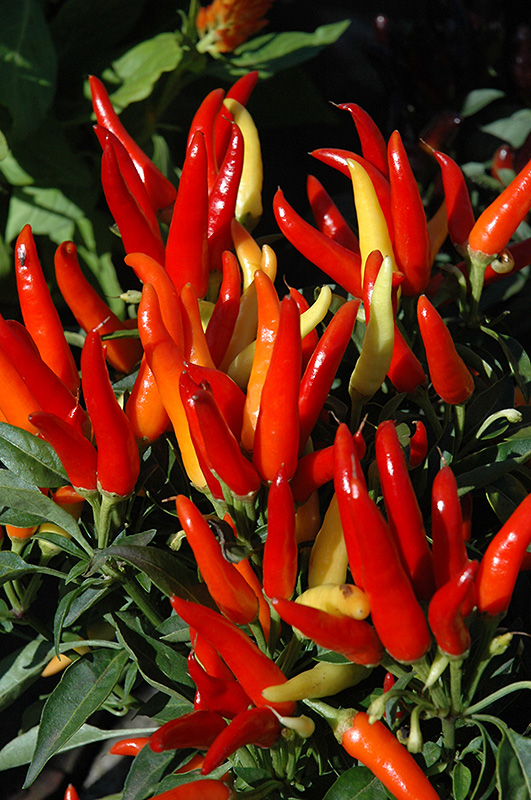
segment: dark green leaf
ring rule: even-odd
[[[530,800],[531,796],[531,738],[523,736],[507,728],[498,749],[497,758],[497,781],[500,800]]]
[[[0,711],[4,710],[15,700],[32,684],[38,679],[42,670],[53,655],[53,644],[42,637],[38,636],[22,648],[7,656],[0,661]]]
[[[118,561],[124,561],[146,574],[153,583],[168,596],[185,593],[190,582],[188,574],[184,570],[180,561],[170,552],[146,546],[119,544],[110,547],[103,551],[97,552],[92,561],[89,575],[99,570],[106,561],[111,558]],[[194,597],[190,592],[190,598]]]
[[[452,773],[452,781],[454,796],[455,800],[466,800],[472,781],[472,775],[470,769],[460,761],[461,762],[457,762]]]
[[[26,563],[18,554],[8,551],[0,552],[0,585],[6,582],[15,580],[28,573],[39,574],[46,574],[65,579],[62,572],[45,567]]]
[[[501,522],[505,522],[528,493],[524,486],[514,475],[509,474],[503,476],[492,485],[486,492],[488,501]]]
[[[373,774],[370,770],[365,767],[360,766],[351,768],[342,774],[324,796],[323,800],[387,800],[387,794],[382,784]]]
[[[40,4],[37,0],[0,0],[0,18],[2,22],[0,29],[0,103],[9,109],[13,122],[12,133],[21,140],[37,128],[51,105],[55,92],[56,70],[56,54]]]
[[[105,701],[119,680],[129,656],[125,651],[98,650],[73,662],[63,675],[59,683],[46,702],[44,707],[34,756],[27,774],[24,788],[30,786],[51,757],[65,746],[76,732],[85,724],[87,720]]]
[[[153,794],[161,778],[170,768],[173,762],[177,762],[174,766],[176,767],[182,757],[172,751],[165,751],[161,753],[155,753],[148,747],[144,747],[135,758],[126,779],[121,800],[141,800]]]
[[[65,484],[68,480],[60,460],[51,445],[29,432],[4,422],[0,422],[0,461],[12,472],[33,486],[55,488]]]

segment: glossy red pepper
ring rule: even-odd
[[[174,596],[171,600],[171,604],[178,615],[186,622],[206,638],[219,653],[256,706],[262,706],[267,703],[262,696],[262,690],[268,686],[284,683],[287,679],[275,662],[262,652],[246,633],[224,617],[209,608]],[[296,707],[294,702],[268,704],[282,715],[287,716],[292,715]]]
[[[508,243],[516,229],[526,216],[531,208],[531,159],[500,195],[483,212],[475,223],[469,235],[468,242],[468,249],[473,258],[475,253],[491,258],[499,254]]]
[[[205,332],[207,344],[214,364],[219,367],[223,361],[233,334],[240,307],[241,285],[241,275],[239,266],[236,256],[231,251],[224,251],[221,259],[223,276],[219,294]]]
[[[440,588],[458,574],[468,562],[468,556],[463,535],[463,526],[462,511],[458,493],[457,481],[450,466],[444,465],[436,474],[432,487],[431,526],[433,563],[436,586]]]
[[[231,135],[231,124],[233,117],[226,107],[222,105],[216,117],[214,128],[214,138],[216,153],[216,163],[221,164],[225,155]],[[233,99],[245,107],[258,80],[259,74],[258,70],[254,70],[240,77],[228,90],[225,99]]]
[[[299,427],[298,402],[301,368],[301,338],[299,313],[295,301],[288,295],[281,300],[279,324],[269,367],[262,391],[253,447],[253,462],[261,477],[267,481],[273,481],[282,465],[285,467],[287,479],[291,479],[297,467],[299,443]]]
[[[203,135],[206,148],[207,162],[207,183],[209,195],[214,187],[218,171],[218,164],[216,158],[215,142],[214,137],[215,123],[222,106],[223,99],[225,94],[223,89],[218,88],[211,91],[203,100],[196,112],[190,126],[188,137],[187,148],[190,147],[195,136],[199,132]]]
[[[190,637],[195,657],[196,657],[203,667],[212,677],[221,678],[225,680],[234,680],[234,676],[217,651],[204,636],[200,634],[190,626]]]
[[[164,266],[179,293],[184,284],[191,282],[198,296],[203,297],[208,289],[209,269],[209,259],[207,235],[208,229],[208,195],[207,172],[207,154],[204,135],[198,131],[192,138],[188,146],[171,219],[166,248]]]
[[[356,529],[351,509],[352,481],[356,479],[364,481],[363,474],[356,446],[347,425],[343,423],[338,426],[334,442],[334,471],[333,475],[334,485],[350,568],[355,584],[364,589],[364,577],[361,556]]]
[[[428,449],[428,442],[426,426],[424,424],[421,420],[415,420],[414,423],[415,428],[410,438],[409,445],[409,456],[408,463],[411,470],[423,463],[426,457]]]
[[[131,266],[139,280],[144,284],[151,284],[157,293],[162,317],[165,326],[175,342],[182,349],[184,345],[184,337],[179,294],[165,267],[146,254],[140,252],[126,255],[124,260],[127,265]]]
[[[283,192],[278,188],[273,200],[273,207],[277,223],[281,231],[291,244],[306,258],[318,267],[332,279],[356,297],[361,297],[361,259],[359,255],[349,250],[316,229],[297,214],[291,205],[285,200]]]
[[[263,552],[262,571],[264,592],[268,598],[278,597],[290,599],[294,591],[298,572],[298,555],[295,528],[295,507],[290,486],[283,466],[281,466],[269,489],[268,499],[267,534]]]
[[[232,248],[231,222],[235,215],[236,203],[242,172],[244,152],[244,146],[243,137],[239,127],[233,122],[231,126],[231,135],[226,152],[220,167],[209,197],[208,224],[208,244],[210,269],[220,269],[222,253]]]
[[[395,130],[389,139],[388,148],[389,174],[391,193],[393,249],[398,269],[406,276],[400,287],[405,296],[415,296],[426,290],[430,280],[431,266],[429,237],[426,218],[417,183],[399,133]]]
[[[388,176],[387,149],[384,138],[379,128],[369,114],[362,108],[358,105],[353,103],[343,103],[338,105],[338,108],[349,111],[356,126],[357,132],[360,139],[363,157],[375,166],[386,176]]]
[[[110,754],[124,756],[136,756],[150,740],[150,737],[130,737],[119,740],[112,745],[109,751]]]
[[[32,423],[42,436],[55,450],[64,468],[73,487],[86,492],[96,491],[97,485],[97,479],[96,475],[98,456],[96,449],[79,431],[60,418],[53,414],[42,411],[37,411],[30,415]]]
[[[127,132],[115,111],[105,88],[101,81],[91,74],[89,80],[93,107],[99,124],[105,127],[115,135],[125,148],[133,161],[138,172],[145,186],[151,201],[152,207],[155,211],[163,210],[174,203],[176,193],[175,187],[158,169]]]
[[[314,175],[307,175],[307,194],[314,219],[319,230],[331,239],[355,253],[359,253],[359,243],[355,234],[332,199],[319,180]]]
[[[509,259],[512,263],[510,270],[506,270],[500,271],[495,260],[486,267],[484,277],[484,285],[487,286],[498,281],[515,274],[531,263],[531,238],[530,238],[510,246],[506,250]]]
[[[215,712],[206,710],[195,710],[166,723],[151,735],[149,742],[150,749],[158,753],[168,750],[190,748],[206,750],[220,732],[226,728],[227,724],[221,715]]]
[[[183,495],[178,495],[176,501],[177,513],[189,544],[193,551],[199,571],[212,597],[223,614],[237,624],[244,625],[254,620],[257,616],[258,606],[256,595],[245,580],[230,562],[225,559],[220,544],[205,519],[191,500]]]
[[[255,572],[248,558],[244,558],[234,564],[236,568],[249,584],[257,596],[259,607],[258,618],[263,631],[265,639],[268,640],[271,626],[271,619],[270,608],[268,603],[264,596],[262,584]],[[227,521],[228,514],[223,518]]]
[[[507,612],[521,564],[531,541],[531,495],[528,495],[518,506],[489,544],[481,560],[475,581],[478,610],[491,616]]]
[[[246,397],[244,393],[231,377],[220,370],[189,362],[186,366],[186,371],[195,382],[200,385],[207,384],[225,421],[235,437],[239,440],[242,428],[243,411]]]
[[[300,631],[321,647],[340,653],[354,663],[365,665],[377,665],[384,654],[384,648],[375,630],[368,622],[345,615],[335,615],[319,609],[279,598],[273,598],[272,603],[282,619]]]
[[[306,368],[300,384],[298,405],[300,430],[299,437],[299,453],[303,450],[321,412],[332,386],[332,384],[351,338],[360,304],[359,300],[351,300],[343,304],[334,315],[320,339]]]
[[[431,150],[441,169],[445,197],[449,236],[453,244],[459,250],[465,246],[475,222],[474,212],[463,172],[454,160],[440,151]]]
[[[443,653],[451,657],[463,657],[470,648],[471,639],[470,632],[464,620],[466,614],[463,609],[464,603],[468,604],[468,600],[478,565],[477,561],[467,561],[466,565],[444,585],[437,589],[430,602],[428,609],[428,619],[431,630],[440,649]]]
[[[77,394],[80,384],[79,373],[70,348],[65,338],[62,322],[58,312],[52,300],[38,256],[30,225],[25,225],[17,238],[15,245],[15,270],[19,303],[26,330],[28,331],[42,359],[66,386],[73,395]]]
[[[420,362],[405,339],[403,334],[395,319],[394,330],[394,340],[392,357],[390,366],[387,375],[397,392],[413,393],[419,387],[426,385],[427,378]]]
[[[99,335],[95,330],[87,335],[82,351],[81,363],[83,395],[92,424],[97,447],[97,476],[98,484],[102,491],[121,497],[129,496],[133,490],[140,471],[140,463],[138,449],[132,426],[117,400],[106,367],[104,349]]]
[[[73,784],[69,784],[66,790],[65,791],[64,800],[79,800],[79,797],[75,788]]]
[[[196,685],[201,702],[207,710],[216,712],[225,718],[232,718],[248,708],[251,703],[249,698],[240,685],[234,678],[226,679],[212,676],[200,665],[192,651],[187,660],[189,674]]]
[[[57,249],[55,255],[55,273],[58,286],[65,301],[81,328],[87,333],[97,327],[101,336],[118,331],[126,331],[127,327],[112,311],[84,275],[79,264],[76,245],[72,242],[66,240]],[[120,372],[128,373],[141,358],[142,348],[137,338],[123,338],[106,341],[106,357],[111,365]]]
[[[435,588],[432,557],[423,523],[423,518],[409,474],[405,456],[399,441],[393,420],[386,420],[379,424],[376,432],[375,445],[376,459],[389,527],[398,545],[404,565],[408,573],[415,592],[420,599],[429,600],[433,594]]]
[[[188,783],[182,784],[153,797],[149,800],[230,800],[235,796],[229,786],[222,781],[211,779],[200,779]]]
[[[0,409],[6,421],[11,424],[33,433],[37,433],[37,430],[29,420],[29,416],[36,411],[41,410],[38,402],[32,393],[13,362],[0,347],[0,372],[2,379],[0,386]]]
[[[453,405],[464,403],[472,394],[474,390],[474,381],[471,374],[456,349],[452,337],[441,316],[424,294],[418,299],[417,310],[417,317],[421,335],[425,348],[431,382],[435,391],[444,402]]]
[[[312,493],[334,478],[334,465],[335,459],[334,444],[303,455],[299,460],[296,472],[290,484],[295,502],[299,504],[306,502]],[[352,436],[358,460],[363,458],[366,448],[361,429]]]
[[[507,143],[503,143],[496,149],[492,158],[491,167],[491,175],[498,180],[503,186],[507,186],[507,181],[504,177],[503,173],[508,174],[507,171],[514,172],[515,151],[511,145]]]
[[[281,733],[281,724],[271,709],[263,707],[249,709],[238,714],[216,738],[207,751],[204,762],[201,768],[201,774],[207,775],[226,761],[228,757],[241,747],[251,745],[263,748],[269,748],[273,746]]]
[[[303,336],[301,344],[301,356],[302,358],[301,369],[303,373],[306,368],[308,363],[319,341],[319,335],[315,327],[310,332]],[[290,296],[296,301],[301,317],[310,307],[310,305],[304,296],[302,292],[293,287],[289,287]]]

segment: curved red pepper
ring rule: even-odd
[[[426,457],[428,449],[428,443],[426,427],[421,420],[414,421],[415,429],[410,438],[409,447],[409,467],[413,469],[423,463]]]
[[[179,293],[187,282],[193,285],[198,297],[203,297],[208,289],[209,271],[209,258],[207,237],[208,219],[207,153],[204,136],[201,132],[197,132],[189,142],[179,184],[177,196],[174,206],[167,239],[164,266]]]
[[[384,648],[375,630],[368,622],[344,615],[336,615],[298,603],[274,597],[271,602],[283,620],[297,629],[321,647],[340,653],[354,663],[365,665],[378,665],[384,653]]]
[[[216,117],[214,131],[214,139],[216,151],[216,163],[221,164],[223,160],[230,139],[231,129],[230,123],[233,119],[232,115],[223,104]],[[233,99],[245,107],[258,80],[259,74],[257,69],[239,77],[235,82],[228,90],[226,95],[226,99]]]
[[[315,222],[319,230],[331,239],[355,253],[359,253],[359,243],[357,237],[345,220],[342,214],[319,180],[314,175],[307,175],[307,194]]]
[[[77,395],[80,384],[79,373],[69,346],[66,340],[61,319],[51,297],[38,256],[30,225],[25,225],[17,238],[15,246],[15,269],[18,297],[24,324],[39,352],[42,359],[67,387],[73,395]]]
[[[170,598],[173,608],[180,617],[201,634],[215,647],[255,705],[262,706],[266,704],[261,692],[268,686],[284,683],[287,679],[275,662],[259,650],[258,646],[249,638],[245,632],[216,612],[206,607],[174,596]],[[286,717],[294,713],[296,703],[287,701],[282,703],[268,703],[280,714]]]
[[[471,636],[464,620],[465,613],[462,608],[468,600],[478,565],[477,560],[468,563],[453,577],[436,591],[430,602],[428,610],[428,621],[436,641],[441,651],[452,657],[463,657],[470,648]]]
[[[222,106],[225,93],[223,89],[218,88],[213,90],[205,97],[197,110],[191,123],[188,136],[187,149],[190,147],[195,136],[199,132],[203,135],[206,148],[207,162],[207,179],[208,193],[210,194],[214,186],[218,171],[218,165],[216,159],[215,142],[214,138],[215,122]]]
[[[136,756],[151,739],[148,737],[131,737],[122,739],[114,743],[109,750],[109,754],[124,756],[122,755],[132,756]]]
[[[348,291],[356,297],[361,297],[361,259],[359,255],[351,251],[329,238],[313,227],[297,214],[285,199],[282,191],[278,189],[273,200],[273,207],[276,219],[281,231],[288,240],[300,253]]]
[[[254,620],[257,616],[258,604],[255,593],[231,563],[225,559],[220,545],[209,525],[192,501],[183,495],[178,495],[176,499],[177,513],[188,542],[194,553],[199,571],[212,597],[224,615],[237,624],[244,625]]]
[[[295,524],[295,508],[292,494],[283,465],[269,488],[268,502],[267,535],[263,551],[262,570],[262,576],[264,591],[267,597],[273,597],[290,598],[294,592],[298,571],[298,557]]]
[[[363,157],[381,171],[384,176],[388,177],[388,173],[387,150],[384,138],[379,128],[369,114],[362,108],[358,105],[353,103],[343,103],[338,105],[338,108],[349,111],[355,124],[361,145]]]
[[[102,491],[122,497],[129,496],[133,490],[140,471],[140,462],[138,449],[132,426],[117,400],[111,383],[105,362],[104,350],[99,334],[94,330],[87,335],[81,354],[81,364],[83,393],[89,416],[91,420],[97,447],[97,479]]]
[[[195,653],[190,653],[187,660],[189,674],[196,685],[200,699],[206,709],[217,713],[226,718],[232,718],[248,708],[251,702],[239,683],[234,679],[225,679],[209,675],[196,658]]]
[[[221,715],[213,711],[198,709],[166,723],[151,735],[149,742],[150,749],[157,753],[168,750],[188,748],[201,749],[207,749],[221,731],[225,729],[227,724]]]
[[[216,738],[207,751],[201,770],[201,774],[206,775],[225,762],[228,757],[241,747],[249,745],[265,748],[269,748],[273,746],[281,732],[281,724],[270,708],[252,708],[238,714]]]
[[[230,376],[220,370],[189,362],[186,366],[186,371],[197,384],[207,384],[212,393],[218,407],[229,428],[238,440],[242,429],[242,420],[245,401],[245,394]]]
[[[124,262],[133,268],[136,275],[143,284],[151,284],[155,289],[159,303],[163,321],[166,328],[177,345],[182,349],[184,345],[184,337],[181,312],[180,298],[174,284],[165,268],[158,262],[146,254],[140,252],[125,255]]]
[[[426,218],[424,208],[416,180],[399,133],[395,130],[389,139],[388,148],[389,176],[391,194],[393,250],[398,268],[405,276],[401,285],[402,291],[406,296],[415,296],[426,290],[430,280],[431,266],[430,245]]]
[[[207,231],[210,269],[220,269],[223,251],[232,249],[231,223],[235,213],[236,203],[243,165],[244,149],[243,136],[237,124],[233,122],[231,126],[231,135],[224,158],[220,166],[216,179],[209,196],[208,222]]]
[[[150,197],[153,210],[157,211],[165,209],[173,203],[176,195],[175,187],[158,169],[127,132],[115,111],[105,88],[101,81],[91,74],[89,80],[93,107],[99,124],[105,127],[115,135],[125,148],[133,161]]]
[[[420,331],[427,357],[430,377],[434,389],[444,402],[453,405],[464,403],[474,391],[474,381],[471,374],[462,359],[457,352],[451,335],[443,320],[435,308],[424,295],[418,298],[417,311],[417,317]]]
[[[33,433],[38,433],[36,429],[29,420],[29,416],[34,412],[40,410],[39,404],[31,392],[15,365],[5,352],[0,347],[0,372],[2,379],[0,386],[0,408],[4,421]]]
[[[73,487],[88,492],[97,491],[97,479],[96,474],[98,458],[96,448],[75,428],[55,415],[41,410],[30,415],[30,421],[44,438],[55,450],[64,468]]]
[[[449,236],[453,244],[459,249],[465,246],[475,222],[475,217],[464,175],[461,169],[453,159],[438,150],[431,150],[441,169],[446,207]]]
[[[390,420],[386,420],[377,427],[375,442],[376,459],[389,527],[395,537],[404,563],[417,596],[424,600],[430,600],[435,588],[432,558],[424,527],[422,514],[410,479],[405,456],[399,441],[394,422]]]
[[[214,364],[219,367],[223,361],[233,334],[240,307],[241,285],[241,277],[240,268],[236,256],[231,251],[224,251],[221,259],[223,276],[219,294],[205,332],[207,344]]]

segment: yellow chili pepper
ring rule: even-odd
[[[224,104],[231,113],[243,136],[244,144],[244,152],[242,172],[236,202],[236,217],[248,230],[252,230],[256,225],[261,217],[263,208],[262,203],[263,166],[260,143],[257,129],[250,113],[244,106],[232,98],[225,98]]]
[[[308,589],[296,598],[295,602],[337,615],[346,615],[360,620],[368,618],[370,612],[370,606],[368,598],[364,591],[357,586],[343,583],[345,584],[322,584]]]
[[[304,699],[332,696],[348,688],[356,685],[370,675],[372,668],[354,664],[335,664],[327,662],[319,662],[311,669],[300,673],[283,684],[268,687],[261,693],[268,702],[298,701]]]
[[[337,497],[334,493],[324,517],[323,523],[316,537],[311,551],[308,574],[308,587],[314,587],[323,584],[342,584],[346,580],[348,565],[348,557],[338,507]]]

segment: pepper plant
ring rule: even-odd
[[[530,742],[527,718],[518,713],[529,700],[529,579],[531,532],[530,357],[483,290],[506,283],[514,291],[531,263],[531,237],[516,241],[531,207],[530,164],[478,213],[462,170],[449,154],[430,148],[439,188],[419,184],[398,131],[386,138],[365,110],[350,101],[337,110],[350,113],[362,150],[320,149],[311,155],[341,172],[352,187],[352,225],[317,178],[306,184],[315,226],[291,206],[280,188],[273,198],[263,198],[260,138],[247,104],[259,76],[251,70],[230,86],[207,92],[192,120],[178,186],[148,158],[121,122],[101,80],[89,78],[101,155],[101,182],[130,272],[124,294],[133,312],[127,322],[115,315],[83,274],[74,241],[60,242],[53,259],[57,286],[78,327],[66,330],[50,296],[30,224],[19,231],[14,258],[22,323],[1,318],[0,520],[5,529],[0,556],[0,618],[8,652],[1,661],[0,706],[5,710],[30,695],[34,704],[0,752],[2,770],[28,765],[24,786],[30,787],[55,754],[94,742],[108,742],[113,755],[133,758],[119,800],[178,800],[182,798],[301,798],[305,796],[414,799],[529,797]],[[292,288],[289,261],[277,263],[278,234],[329,277],[321,286]],[[278,227],[274,236],[257,236],[261,207],[271,200]],[[215,1],[200,24],[211,31],[224,5]],[[83,800],[85,788],[69,785],[64,799]],[[438,208],[427,216],[428,197],[440,191]],[[135,713],[151,719],[148,727],[134,727]]]

